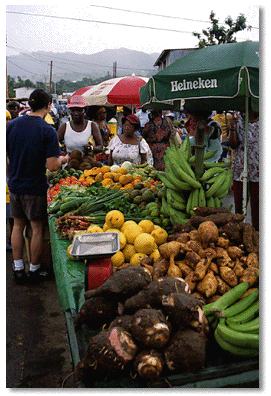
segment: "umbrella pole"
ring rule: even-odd
[[[248,152],[248,123],[249,111],[248,100],[249,102],[247,86],[248,85],[246,84],[246,88],[245,107],[245,132],[244,153],[244,162],[243,181],[243,213],[246,217],[247,211],[247,194],[248,174],[247,170]],[[247,78],[246,77],[246,82],[247,83]]]
[[[196,126],[195,135],[195,173],[196,179],[198,179],[202,176],[204,172],[204,168],[203,164],[204,160],[204,152],[205,146],[204,141],[206,125],[199,121]]]

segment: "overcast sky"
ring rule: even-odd
[[[243,31],[237,34],[238,41],[249,40],[259,41],[259,5],[251,5],[247,2],[183,2],[175,0],[170,2],[164,1],[151,1],[143,0],[131,1],[93,0],[91,5],[85,2],[71,3],[59,2],[60,6],[50,2],[46,5],[14,5],[6,4],[6,11],[22,13],[18,14],[6,12],[6,16],[7,56],[16,55],[21,52],[34,51],[72,52],[90,54],[104,50],[124,47],[149,53],[156,52],[161,53],[164,49],[181,48],[192,48],[197,46],[198,40],[191,35],[193,31],[200,32],[210,26],[209,16],[212,9],[222,25],[229,14],[234,21],[241,12],[247,19],[247,24],[253,27],[250,31]],[[260,18],[266,11],[265,6],[260,6]],[[23,15],[23,13],[34,14],[42,16]],[[124,25],[133,25],[138,27],[124,26]],[[62,17],[54,18],[48,16]]]

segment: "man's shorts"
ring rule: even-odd
[[[40,196],[34,195],[20,195],[14,194],[10,192],[10,205],[11,213],[12,217],[17,218],[25,218],[30,221],[35,220],[46,220],[47,216],[47,195]]]

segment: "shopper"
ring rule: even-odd
[[[102,137],[103,143],[104,146],[107,147],[109,142],[110,133],[110,129],[107,124],[106,120],[107,114],[106,108],[102,106],[102,107],[99,108],[95,114],[94,120],[98,126]]]
[[[247,136],[248,140],[247,171],[248,189],[250,198],[252,222],[253,227],[258,231],[259,229],[259,113],[251,109],[249,110],[248,129]],[[230,124],[229,139],[229,144],[233,151],[232,175],[235,206],[235,213],[243,213],[243,182],[241,179],[244,168],[245,133],[245,122],[242,116],[235,113]]]
[[[57,133],[54,128],[47,123],[44,119],[50,110],[52,99],[51,95],[41,89],[37,89],[30,94],[29,102],[31,109],[30,114],[10,121],[7,125],[6,137],[7,151],[7,159],[8,171],[7,171],[11,213],[14,219],[14,224],[11,237],[11,241],[13,256],[13,272],[15,280],[18,284],[24,282],[26,278],[25,268],[23,260],[23,247],[24,243],[23,232],[26,225],[29,221],[32,231],[32,236],[30,246],[30,267],[27,275],[30,282],[42,279],[48,275],[41,264],[41,258],[43,247],[44,227],[47,220],[47,191],[48,185],[46,175],[46,165],[49,171],[55,171],[63,164],[67,162],[67,158],[60,156],[60,151]]]
[[[110,150],[108,162],[109,166],[114,164],[119,165],[126,161],[130,162],[137,165],[147,162],[147,156],[149,149],[149,147],[145,139],[135,133],[138,131],[140,124],[138,117],[134,114],[126,116],[123,126],[123,133],[114,137],[109,144],[109,150]]]
[[[96,123],[86,119],[86,115],[85,110],[87,103],[84,98],[80,95],[75,95],[70,98],[70,101],[67,106],[69,108],[71,115],[71,121],[68,122],[61,125],[58,130],[58,135],[60,143],[64,140],[65,145],[67,153],[70,153],[74,150],[79,150],[83,154],[84,150],[84,146],[88,145],[90,139],[92,136],[96,146],[93,147],[93,153],[96,154],[102,152],[103,144],[101,134],[98,127]]]
[[[172,134],[173,128],[173,124],[166,118],[162,117],[162,111],[158,110],[152,110],[149,116],[150,120],[145,126],[142,132],[143,137],[149,145],[152,152],[154,163],[154,168],[160,171],[164,171],[165,169],[164,156],[166,148],[170,146],[170,141]]]

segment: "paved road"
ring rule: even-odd
[[[7,251],[6,264],[6,360],[6,388],[61,388],[64,381],[64,387],[74,387],[72,376],[64,380],[72,371],[72,366],[70,358],[69,347],[67,338],[65,318],[59,304],[56,286],[54,278],[38,285],[16,285],[13,279],[11,267],[12,257],[12,253]]]

